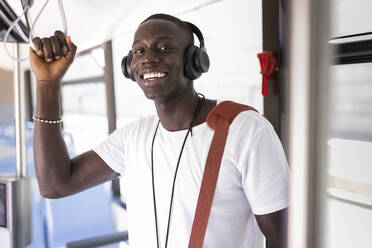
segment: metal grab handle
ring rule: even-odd
[[[32,42],[33,37],[34,39],[33,32],[34,28],[41,14],[45,8],[49,1],[50,0],[47,0],[40,11],[35,19],[35,21],[36,22],[32,23],[29,12],[27,15],[27,17],[31,26],[29,38],[29,43],[33,50],[35,50],[34,44]],[[62,0],[58,0],[59,10],[60,10],[60,14],[62,21],[64,34],[67,35],[67,24],[66,17],[64,9]]]
[[[49,1],[50,0],[46,0],[45,4],[43,6],[35,19],[35,23],[32,23],[30,15],[28,10],[29,10],[31,5],[27,5],[24,10],[22,14],[11,24],[5,35],[4,40],[4,47],[9,57],[18,62],[26,60],[30,57],[29,56],[22,58],[15,57],[9,52],[6,44],[11,31],[12,31],[14,27],[18,27],[18,23],[21,19],[23,15],[25,15],[29,22],[31,26],[31,28],[29,34],[28,41],[32,49],[35,50],[34,44],[32,43],[32,39],[34,38],[32,33],[35,26],[41,14],[45,8]],[[66,17],[63,5],[62,0],[58,0],[59,10],[60,8],[60,14],[62,21],[64,33],[66,36],[67,32],[67,24]],[[21,37],[25,35],[20,32]]]

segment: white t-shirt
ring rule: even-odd
[[[244,111],[237,116],[230,127],[215,194],[204,242],[204,248],[262,248],[263,236],[256,222],[254,215],[262,215],[278,211],[288,206],[288,189],[289,171],[286,159],[280,142],[270,123],[263,117],[255,111]],[[129,240],[130,246],[134,248],[156,248],[156,236],[153,203],[151,172],[151,144],[158,120],[158,116],[150,116],[123,127],[111,134],[108,139],[94,150],[110,167],[121,175],[125,190],[125,197],[127,205]],[[187,248],[206,160],[214,131],[204,123],[193,128],[193,136],[188,137],[182,156],[176,180],[168,244],[169,248]],[[160,124],[154,144],[154,173],[160,247],[164,247],[173,179],[179,153],[187,130],[175,131],[168,131]]]

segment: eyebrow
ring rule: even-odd
[[[169,36],[161,36],[157,38],[156,37],[155,42],[157,42],[163,40],[175,40],[175,39]],[[142,43],[142,41],[140,40],[135,40],[132,45],[133,46],[138,43]]]

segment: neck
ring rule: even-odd
[[[167,100],[168,101],[157,102],[156,100],[155,104],[158,116],[164,128],[170,131],[176,131],[181,130],[188,129],[192,121],[194,112],[198,103],[198,95],[192,87],[190,90],[187,90],[182,94]]]

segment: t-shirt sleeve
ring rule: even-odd
[[[95,152],[104,160],[109,167],[122,176],[124,173],[124,163],[125,153],[122,135],[123,131],[123,129],[118,129],[111,134],[110,134],[108,138],[98,146],[92,150]]]
[[[242,171],[242,181],[243,187],[254,214],[257,215],[261,215],[279,211],[289,206],[289,168],[281,143],[272,126],[266,126],[257,132],[253,140],[249,144],[243,160]]]

